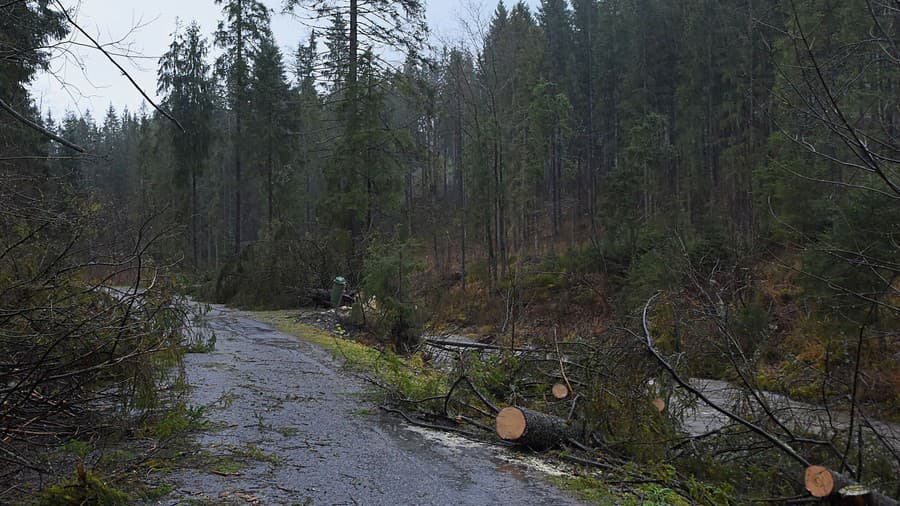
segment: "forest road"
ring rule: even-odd
[[[544,480],[541,472],[508,450],[410,426],[380,412],[365,396],[369,385],[348,374],[324,350],[280,332],[242,312],[215,305],[206,317],[217,338],[214,352],[186,356],[186,377],[193,387],[189,404],[207,407],[205,413],[214,428],[200,433],[195,439],[203,458],[167,473],[165,481],[175,489],[156,504],[415,505],[484,505],[493,503],[527,505],[582,504]]]

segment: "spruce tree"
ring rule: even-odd
[[[235,200],[233,229],[235,257],[240,253],[242,237],[242,193],[243,189],[242,162],[244,143],[244,127],[247,112],[246,105],[249,99],[250,87],[250,70],[264,40],[271,37],[270,28],[270,10],[258,0],[215,0],[217,5],[223,5],[224,19],[220,20],[215,36],[215,44],[222,49],[223,53],[217,61],[217,71],[226,79],[228,100],[234,120],[234,134],[232,138],[234,163]]]
[[[164,101],[169,111],[176,116],[185,128],[184,132],[168,128],[176,160],[179,165],[179,174],[188,175],[190,180],[190,201],[191,257],[195,265],[199,265],[198,194],[198,179],[209,152],[213,134],[212,121],[215,104],[215,85],[210,74],[210,66],[207,62],[208,47],[207,42],[201,35],[199,25],[193,21],[184,32],[176,31],[169,49],[160,59],[158,74],[158,92],[165,96]]]

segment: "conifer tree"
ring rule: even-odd
[[[217,71],[226,78],[228,100],[234,120],[234,134],[232,138],[234,163],[235,186],[234,195],[235,204],[233,217],[234,254],[239,256],[242,239],[242,193],[243,189],[242,162],[244,143],[243,131],[247,113],[246,106],[250,91],[250,70],[264,40],[271,37],[269,9],[257,0],[215,0],[217,5],[223,5],[224,19],[220,20],[215,36],[215,44],[224,51],[217,61]]]
[[[198,178],[209,152],[213,133],[212,124],[215,102],[215,85],[210,74],[210,66],[207,62],[208,46],[206,41],[200,34],[200,26],[193,21],[184,32],[176,31],[169,49],[160,59],[158,74],[158,92],[165,95],[165,103],[169,111],[176,116],[185,128],[183,132],[169,128],[176,161],[180,166],[178,172],[189,176],[190,182],[191,257],[195,265],[199,264],[199,242]]]

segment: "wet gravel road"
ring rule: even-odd
[[[409,426],[379,412],[365,397],[367,385],[343,371],[327,352],[252,319],[246,314],[216,305],[207,317],[218,341],[212,353],[189,355],[186,360],[187,379],[193,386],[190,404],[207,406],[205,414],[217,429],[199,434],[196,439],[203,456],[196,465],[174,470],[165,480],[176,488],[158,504],[176,504],[427,505],[483,505],[493,503],[528,505],[581,504],[545,481],[539,472],[507,450]]]

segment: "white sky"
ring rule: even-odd
[[[119,46],[138,58],[116,58],[142,88],[155,99],[157,59],[167,50],[177,17],[185,24],[196,19],[210,42],[222,9],[211,0],[63,0],[65,5],[80,5],[77,16],[78,23],[102,44],[125,39]],[[69,109],[79,116],[90,109],[96,120],[102,118],[105,109],[112,103],[119,112],[125,106],[135,112],[145,100],[99,51],[71,45],[74,56],[55,58],[52,67],[52,73],[41,74],[32,85],[32,95],[43,112],[50,111],[57,120]],[[461,19],[472,19],[471,10],[480,11],[483,20],[488,20],[498,0],[427,0],[427,18],[435,45],[444,41],[466,39],[465,31],[461,29]],[[289,65],[299,41],[308,39],[309,28],[302,22],[280,14],[282,0],[261,0],[275,11],[272,22],[273,31]],[[527,0],[534,12],[540,0]],[[73,38],[76,42],[89,43],[80,35]],[[506,0],[508,7],[516,0]]]

